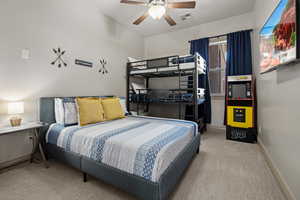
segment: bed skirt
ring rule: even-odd
[[[55,145],[49,144],[46,145],[47,154],[49,157],[65,163],[87,174],[119,188],[135,196],[139,199],[144,200],[166,200],[173,191],[196,154],[199,152],[200,140],[200,134],[198,134],[183,150],[170,165],[161,176],[158,182],[154,182],[147,180],[143,178],[120,170],[82,156],[71,152],[67,152],[60,148]]]

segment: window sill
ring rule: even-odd
[[[211,94],[211,97],[225,97],[225,94]]]

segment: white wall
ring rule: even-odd
[[[24,1],[14,0],[0,0],[0,11],[1,15],[0,20],[0,75],[0,124],[7,123],[6,106],[7,101],[14,100],[25,100],[25,112],[24,117],[26,121],[33,121],[38,119],[38,98],[42,96],[98,95],[112,94],[119,95],[125,95],[126,88],[125,81],[125,69],[128,56],[137,57],[143,57],[144,43],[143,37],[134,32],[130,31],[115,21],[101,14],[100,9],[100,1],[96,0],[28,0]],[[64,58],[68,62],[68,67],[59,69],[49,64],[54,60],[54,55],[51,49],[61,47],[67,52]],[[109,74],[105,77],[98,73],[99,67],[98,59],[105,58],[108,62]],[[81,67],[74,65],[75,57],[93,62],[96,66],[92,69]],[[30,49],[30,60],[25,60],[21,59],[21,53],[22,49]]]
[[[257,73],[258,88],[258,112],[259,124],[262,130],[259,136],[271,157],[274,163],[290,188],[295,197],[294,199],[300,199],[300,161],[299,157],[300,151],[299,145],[300,137],[299,125],[300,119],[300,111],[299,107],[300,97],[299,91],[300,79],[300,64],[283,67],[276,71],[261,75]],[[259,72],[259,46],[258,35],[259,31],[276,6],[279,0],[265,0],[263,1],[256,1],[255,12],[256,26],[254,44],[254,67],[256,72]]]
[[[190,47],[188,41],[190,40],[219,35],[241,30],[249,29],[253,28],[253,13],[248,13],[243,15],[229,18],[205,24],[203,24],[189,28],[157,35],[152,36],[145,38],[145,57],[155,57],[173,55],[179,54],[180,55],[184,55],[189,53]]]
[[[94,95],[125,95],[126,89],[125,69],[128,56],[137,57],[142,57],[144,52],[144,39],[140,35],[125,28],[112,19],[105,16],[99,11],[101,0],[23,0],[0,0],[0,7],[0,106],[0,127],[7,124],[9,116],[6,115],[8,101],[20,100],[25,101],[25,108],[24,121],[38,121],[38,99],[43,96],[63,96]],[[0,163],[23,157],[31,152],[31,144],[28,134],[14,134],[1,137]],[[56,58],[50,49],[62,47],[66,52],[64,59],[69,65],[60,69],[49,64]],[[98,74],[100,57],[108,61],[109,74],[105,76]],[[95,68],[86,68],[77,66],[73,63],[77,57],[95,63]],[[30,49],[30,60],[21,59],[21,49]]]
[[[157,35],[145,38],[145,56],[148,58],[159,57],[173,55],[184,55],[189,54],[190,46],[188,42],[190,40],[202,38],[207,37],[220,35],[228,33],[248,29],[252,29],[254,26],[253,17],[254,17],[252,13],[248,13],[243,15],[229,18],[217,21],[211,23],[203,24],[189,28]],[[224,98],[214,97],[212,100],[212,125],[217,126],[223,126],[224,110]],[[155,88],[155,87],[159,87],[174,88],[174,83],[177,83],[175,79],[166,79],[164,80],[156,80],[149,85]]]

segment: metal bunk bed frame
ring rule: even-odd
[[[144,60],[133,62],[127,63],[127,107],[129,114],[131,110],[131,103],[133,103],[131,97],[133,91],[130,87],[131,79],[133,77],[137,77],[144,78],[146,83],[146,89],[138,89],[138,97],[140,97],[142,90],[147,91],[155,91],[155,89],[149,89],[149,81],[153,78],[178,77],[178,89],[169,89],[166,91],[174,91],[179,92],[180,96],[184,92],[193,93],[193,100],[190,102],[167,100],[163,102],[155,102],[157,103],[174,104],[178,104],[178,119],[182,119],[182,105],[193,105],[193,116],[188,117],[192,117],[193,121],[199,123],[198,109],[200,97],[199,96],[199,81],[198,76],[202,74],[206,75],[205,71],[199,71],[201,63],[206,70],[206,64],[201,56],[197,52],[194,56],[194,68],[181,68],[180,59],[179,55],[173,56],[165,57],[148,60]],[[141,102],[139,98],[136,103],[137,111],[138,116],[139,114],[139,108],[140,104],[147,105],[146,110],[150,109],[148,105],[154,102]],[[188,80],[182,80],[182,77],[188,77]],[[152,72],[145,72],[150,69]],[[172,70],[168,70],[171,66]],[[140,73],[134,73],[136,72],[142,72]],[[184,84],[185,87],[181,86]]]

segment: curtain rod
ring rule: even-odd
[[[221,37],[226,36],[229,34],[231,33],[228,33],[226,34],[224,34],[216,36],[207,37],[208,39]],[[250,29],[246,30],[236,31],[237,32],[246,31],[248,31],[252,32],[253,30],[254,29]],[[187,41],[190,43],[191,43],[192,40]],[[236,33],[234,32],[230,32],[232,33]],[[204,38],[200,38],[198,39],[202,39]]]

